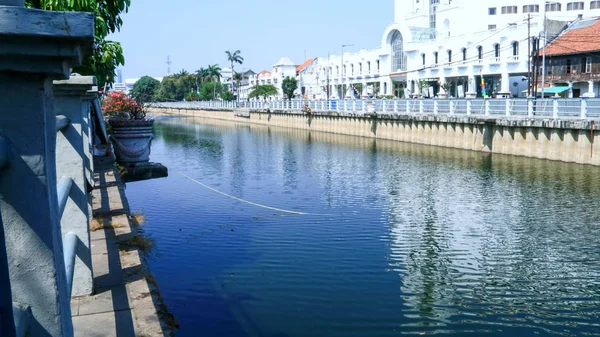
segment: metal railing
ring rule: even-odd
[[[492,118],[520,117],[526,118],[584,119],[600,118],[600,98],[580,98],[570,99],[558,98],[534,99],[526,99],[522,98],[504,99],[477,98],[473,99],[375,99],[371,100],[359,99],[333,100],[286,100],[227,102],[184,102],[154,103],[153,106],[158,107],[181,109],[198,109],[209,108],[263,110],[267,110],[275,112],[301,112],[306,105],[314,112],[319,113],[335,112],[340,115],[358,115],[370,113],[395,115],[413,115],[422,114],[445,115],[464,115],[485,116]]]

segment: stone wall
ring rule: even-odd
[[[491,118],[446,116],[442,115],[395,115],[357,116],[316,115],[310,117],[301,114],[253,112],[247,118],[231,110],[203,110],[159,108],[153,107],[148,113],[159,116],[183,116],[212,119],[315,131],[398,141],[476,151],[529,157],[600,166],[600,145],[594,146],[600,139],[600,133],[594,121],[582,120],[504,119]]]

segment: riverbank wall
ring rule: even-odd
[[[570,120],[531,118],[509,118],[418,114],[418,115],[389,114],[355,115],[350,114],[340,115],[333,113],[308,116],[302,113],[251,111],[236,111],[229,109],[202,109],[150,107],[148,113],[155,116],[183,116],[297,129],[373,138],[491,153],[520,156],[590,165],[600,166],[600,137],[600,131],[595,121],[576,119]]]

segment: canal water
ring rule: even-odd
[[[600,168],[560,163],[336,135],[221,122],[186,119],[165,119],[157,121],[151,159],[170,166],[169,178],[128,184],[127,191],[132,210],[142,210],[148,218],[144,233],[157,243],[148,260],[165,301],[181,325],[178,336],[224,336],[305,337],[430,335],[435,334],[461,336],[600,335]],[[309,214],[290,214],[286,210]]]

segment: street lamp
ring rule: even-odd
[[[343,85],[344,83],[345,72],[344,63],[344,48],[354,46],[353,44],[343,44],[342,47],[341,64],[342,62],[341,69],[341,83],[342,95],[342,99],[345,99],[345,94]]]

